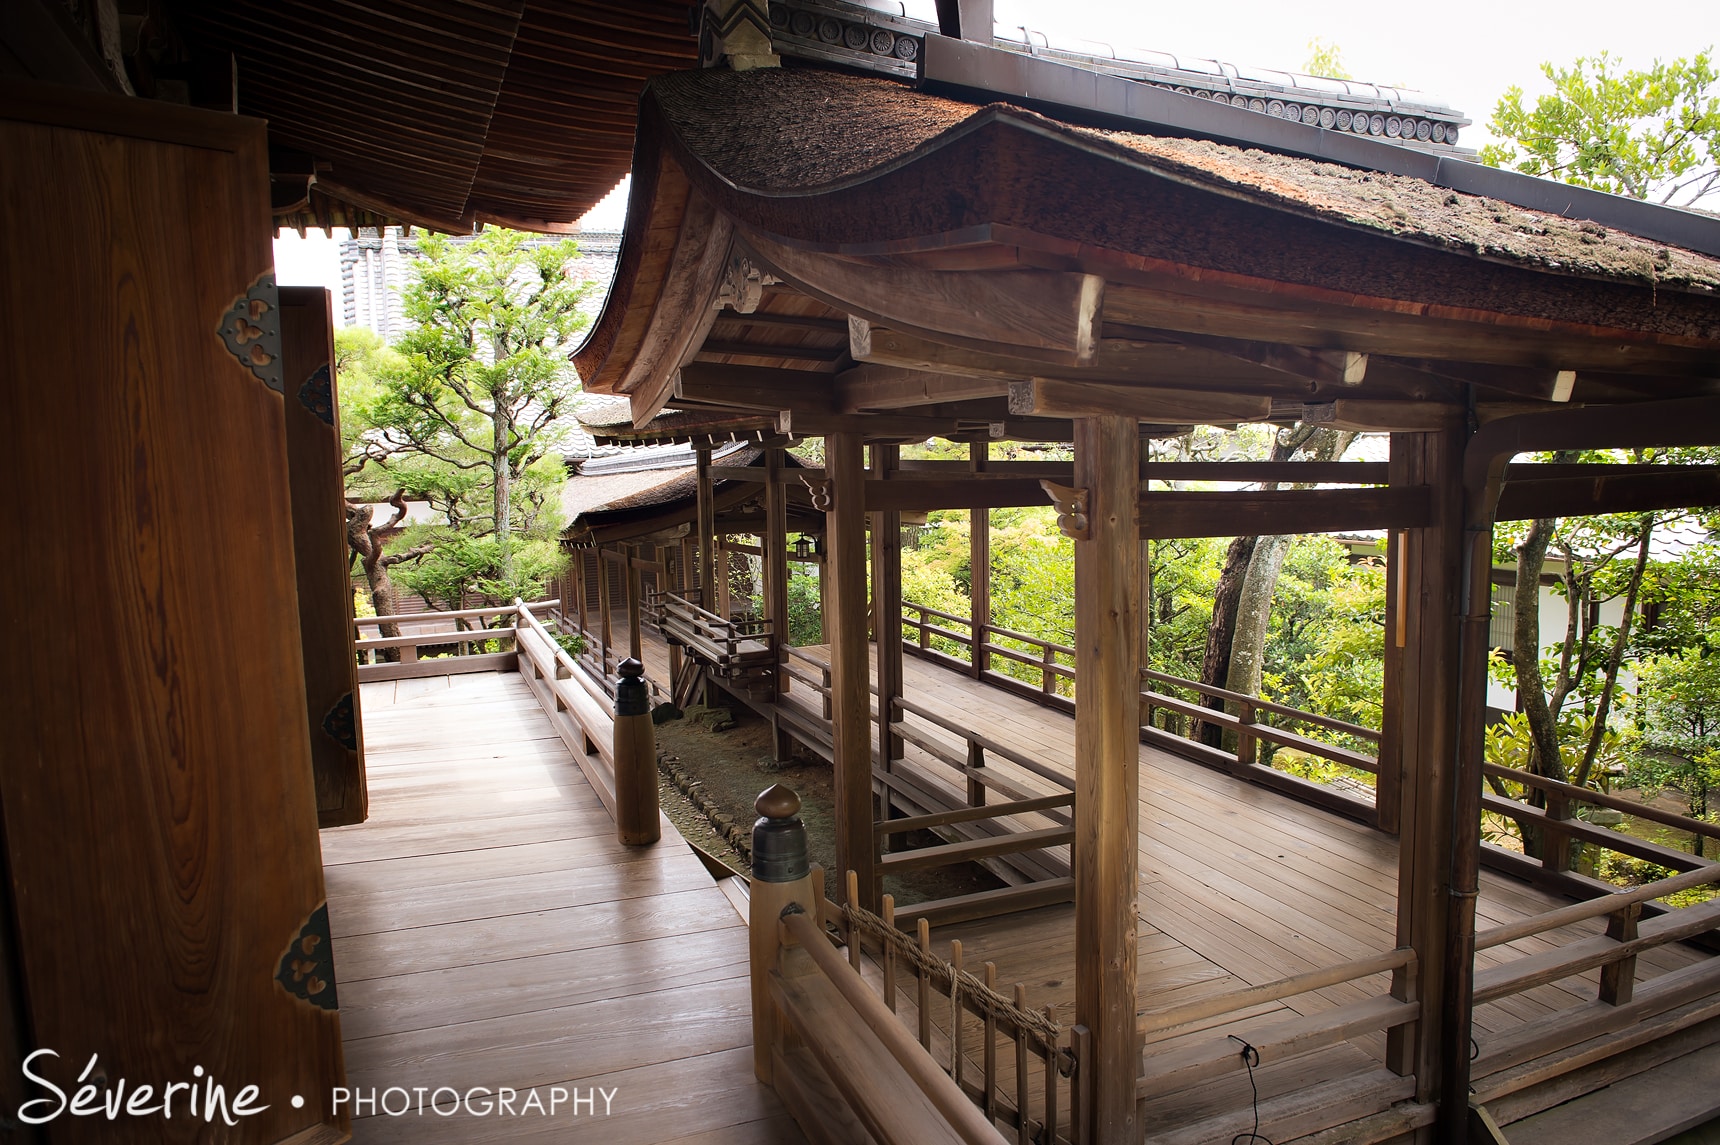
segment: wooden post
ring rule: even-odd
[[[797,814],[802,804],[797,794],[779,783],[763,791],[754,802],[759,816],[752,829],[752,876],[749,904],[751,992],[755,1076],[767,1085],[773,1081],[773,1054],[780,1028],[769,992],[769,975],[776,965],[779,942],[779,923],[783,910],[792,903],[811,913],[816,893],[808,866],[805,829]]]
[[[1380,830],[1393,834],[1399,832],[1404,761],[1402,730],[1404,703],[1405,648],[1407,641],[1407,612],[1405,606],[1407,567],[1404,557],[1407,532],[1398,530],[1389,533],[1386,552],[1386,591],[1381,730],[1376,781],[1375,822]],[[1400,474],[1407,471],[1407,464],[1389,464],[1389,474],[1394,484],[1401,484]]]
[[[1633,998],[1636,964],[1636,957],[1632,955],[1608,964],[1601,969],[1599,1000],[1609,1005],[1627,1005]],[[1623,907],[1608,917],[1607,936],[1620,943],[1634,941],[1638,936],[1638,926],[1642,911],[1642,904],[1638,903]]]
[[[696,585],[701,591],[699,603],[709,611],[718,612],[717,597],[714,590],[716,562],[715,545],[714,502],[711,474],[712,449],[698,446],[695,450],[696,464],[697,531],[696,541],[698,554]]]
[[[639,558],[638,546],[629,544],[623,550],[626,560],[624,565],[629,635],[629,654],[632,659],[642,662],[641,600],[642,593],[641,574],[636,563]]]
[[[1421,1019],[1388,1032],[1387,1065],[1397,1073],[1416,1075],[1417,1101],[1434,1101],[1441,1093],[1442,1063],[1440,1048],[1451,1018],[1442,969],[1446,954],[1452,837],[1453,768],[1457,726],[1458,600],[1463,552],[1461,476],[1462,440],[1456,431],[1392,435],[1391,464],[1392,484],[1429,486],[1434,500],[1432,525],[1403,534],[1400,613],[1404,643],[1398,686],[1387,692],[1388,702],[1396,701],[1402,770],[1397,945],[1414,948],[1420,969],[1413,979],[1402,970],[1393,974],[1393,996],[1421,1001]],[[1442,1125],[1441,1136],[1454,1130]]]
[[[989,628],[991,621],[991,604],[989,587],[990,541],[989,509],[970,509],[970,593],[971,675],[980,680],[989,666],[989,654],[983,646],[989,641]],[[983,439],[970,443],[970,472],[983,473],[987,467],[989,443]]]
[[[879,757],[886,772],[904,755],[904,740],[890,731],[893,702],[903,696],[902,600],[901,513],[894,511],[871,513],[873,613],[877,658]],[[872,445],[872,469],[875,477],[889,479],[899,469],[900,446],[893,444]],[[886,790],[883,814],[889,815],[889,796]]]
[[[588,550],[580,549],[575,551],[574,564],[576,572],[577,602],[580,632],[583,634],[589,632],[588,608],[589,604],[588,559]]]
[[[629,658],[620,664],[614,711],[614,747],[617,838],[622,844],[632,846],[653,844],[660,839],[660,826],[655,738],[648,689],[643,679],[643,664],[636,658]]]
[[[1141,1056],[1136,1024],[1137,917],[1139,805],[1139,648],[1137,640],[1117,636],[1137,632],[1139,607],[1138,426],[1132,418],[1107,416],[1076,419],[1074,486],[1087,492],[1086,536],[1075,541],[1076,615],[1076,791],[1074,860],[1076,883],[1076,1021],[1092,1031],[1092,1050],[1081,1062],[1079,1074],[1096,1141],[1139,1141],[1134,1094]]]
[[[828,573],[831,609],[826,619],[830,650],[837,868],[855,872],[866,907],[876,910],[874,816],[872,795],[869,649],[866,633],[867,612],[864,483],[861,434],[844,431],[826,436],[826,463],[832,501],[826,515],[829,552],[824,570]]]
[[[1152,661],[1151,650],[1151,631],[1153,616],[1152,569],[1151,552],[1153,541],[1143,538],[1139,544],[1140,576],[1139,657],[1141,667],[1150,667]],[[1143,437],[1139,442],[1139,460],[1144,464],[1151,460],[1151,439]]]
[[[788,595],[789,568],[787,556],[787,489],[779,479],[785,450],[771,447],[765,454],[767,475],[765,532],[762,538],[765,590],[765,615],[771,626],[776,654],[776,664],[772,672],[774,692],[779,697],[790,690],[790,681],[783,669],[787,659],[786,649],[789,643],[789,618]]]
[[[607,555],[601,545],[597,550],[596,568],[598,579],[598,600],[601,656],[600,662],[605,675],[611,670],[610,650],[611,646],[611,616],[612,608],[609,589],[610,581]]]

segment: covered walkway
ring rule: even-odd
[[[750,1145],[802,1140],[773,1093],[752,1078],[747,931],[736,909],[666,821],[658,845],[626,849],[615,841],[613,823],[518,674],[480,673],[363,685],[362,702],[371,803],[368,823],[322,832],[349,1088],[363,1095],[390,1087],[537,1090],[546,1104],[554,1086],[585,1098],[595,1088],[613,1093],[609,1116],[564,1104],[556,1115],[440,1115],[453,1102],[446,1092],[436,1112],[358,1116],[354,1142],[601,1142],[605,1145],[663,1142]]]

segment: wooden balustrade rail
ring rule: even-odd
[[[1148,1011],[1139,1016],[1138,1029],[1143,1035],[1161,1032],[1209,1018],[1240,1011],[1262,1004],[1404,968],[1414,971],[1416,959],[1413,949],[1399,948],[1393,950],[1183,1004]]]
[[[666,641],[684,648],[721,674],[733,678],[759,672],[774,671],[777,665],[776,642],[771,622],[767,620],[731,621],[709,611],[683,596],[662,591],[648,593],[648,613]]]
[[[881,998],[875,995],[858,973],[838,954],[812,916],[797,909],[782,916],[781,924],[788,940],[806,952],[817,971],[894,1060],[918,1092],[934,1107],[942,1122],[963,1145],[1001,1145],[1003,1140],[983,1110],[972,1103],[952,1077],[945,1073],[899,1021]],[[870,1070],[867,1077],[842,1077],[850,1102],[881,1104],[864,1111],[868,1126],[888,1125],[899,1110],[900,1095],[893,1093],[887,1077],[870,1076]],[[799,1035],[815,1046],[839,1028],[835,1022],[825,1025],[806,1022]],[[783,1011],[792,1018],[808,1018],[787,994],[787,980],[779,975],[773,984],[785,994]],[[903,1140],[935,1140],[931,1126],[918,1126]]]
[[[516,605],[519,670],[543,710],[613,819],[616,815],[616,765],[612,687],[606,692],[602,678],[593,676],[581,663],[575,661],[557,642],[527,604]]]
[[[516,627],[464,629],[452,626],[463,620],[488,619],[511,614],[516,610],[509,606],[354,618],[356,635],[366,626],[379,627],[384,624],[450,624],[445,628],[390,637],[357,635],[353,648],[358,659],[357,677],[360,682],[409,679],[433,676],[504,670],[514,661],[514,651],[474,652],[471,647],[488,641],[515,642]],[[454,654],[420,659],[420,648],[453,648]],[[385,661],[378,658],[379,652],[396,651],[396,659]]]
[[[1695,836],[1720,839],[1720,823],[1711,823],[1646,805],[1592,789],[1555,780],[1518,769],[1486,764],[1483,769],[1485,775],[1545,791],[1552,795],[1562,796],[1570,802],[1618,810],[1644,820],[1680,829]]]
[[[1720,863],[1708,863],[1698,869],[1632,888],[1618,890],[1598,898],[1561,907],[1480,932],[1476,935],[1475,948],[1481,950],[1512,942],[1566,926],[1615,913],[1630,906],[1651,901],[1687,889],[1720,881]]]

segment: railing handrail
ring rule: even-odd
[[[1720,861],[1655,882],[1602,895],[1597,898],[1561,907],[1483,931],[1476,935],[1475,947],[1478,951],[1530,937],[1565,926],[1612,914],[1624,908],[1694,887],[1720,881]]]
[[[1143,1034],[1155,1033],[1208,1018],[1243,1010],[1258,1004],[1275,1001],[1414,965],[1417,959],[1413,949],[1405,947],[1294,975],[1212,997],[1146,1012],[1140,1015],[1137,1029]]]
[[[1618,810],[1649,821],[1677,828],[1710,838],[1720,839],[1720,824],[1707,822],[1625,799],[1589,788],[1558,781],[1518,769],[1492,764],[1483,764],[1484,774],[1563,795],[1572,801]]]
[[[407,634],[396,637],[362,637],[354,640],[354,649],[360,651],[464,643],[475,643],[488,640],[511,638],[515,633],[515,628],[511,626],[504,628],[488,628],[465,630],[440,630]]]
[[[511,604],[470,609],[375,615],[354,617],[354,625],[374,625],[386,623],[412,623],[444,619],[466,619],[501,615],[515,612],[515,606]],[[561,601],[557,598],[533,603],[533,607],[546,607],[559,606]]]
[[[1299,709],[1258,697],[1179,677],[1143,666],[1140,671],[1143,678],[1188,689],[1204,695],[1248,706],[1256,710],[1269,712],[1376,743],[1380,742],[1381,733],[1363,726]]]
[[[1006,760],[1066,790],[1073,790],[1073,781],[1068,777],[981,733],[967,729],[915,702],[902,697],[895,697],[894,704],[936,726],[954,734],[996,756]]]
[[[838,954],[809,914],[796,909],[782,915],[781,922],[792,938],[806,952],[817,969],[828,980],[960,1138],[969,1145],[1001,1145],[1002,1138],[981,1109],[972,1103],[948,1074],[938,1066],[855,970]]]

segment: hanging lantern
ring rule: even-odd
[[[809,559],[813,554],[812,543],[808,537],[803,534],[796,537],[793,547],[793,555],[800,560]]]

